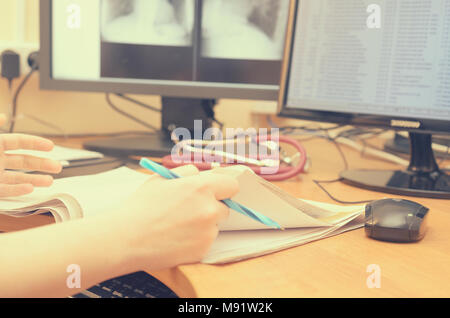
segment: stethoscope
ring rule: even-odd
[[[260,136],[240,137],[217,141],[191,140],[185,140],[177,142],[176,149],[173,154],[163,158],[162,163],[165,167],[171,169],[186,165],[195,165],[200,171],[213,169],[219,167],[225,167],[232,166],[237,164],[244,165],[253,170],[256,174],[269,181],[281,181],[289,179],[298,175],[306,170],[307,162],[307,154],[305,149],[297,140],[284,136],[276,136],[276,138],[269,135]],[[233,153],[219,150],[215,150],[217,146],[222,147],[233,145],[254,143],[261,147],[266,147],[272,154],[249,157],[240,155]],[[292,145],[297,152],[294,157],[298,157],[298,164],[293,166],[293,157],[288,157],[280,156],[280,143]]]

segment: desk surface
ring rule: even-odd
[[[147,271],[166,284],[182,297],[224,297],[228,298],[243,297],[429,297],[450,297],[450,200],[411,198],[430,208],[428,233],[421,242],[412,244],[398,244],[375,241],[366,237],[363,229],[352,231],[330,238],[318,241],[265,256],[231,264],[218,266],[200,264],[181,266],[177,268],[158,272]],[[336,178],[345,165],[334,145],[323,140],[315,139],[304,143],[312,160],[310,172],[296,179],[276,184],[296,197],[324,202],[335,203],[324,194],[311,180],[316,179],[324,180]],[[327,189],[337,197],[343,200],[369,200],[395,196],[358,189],[339,183],[326,185]],[[351,169],[397,169],[395,165],[371,158],[364,157],[349,148],[343,147]],[[2,231],[16,230],[51,223],[50,218],[43,216],[31,217],[18,221],[2,216],[0,222]],[[369,289],[366,282],[370,274],[366,268],[372,264],[378,265],[381,271],[381,288]]]

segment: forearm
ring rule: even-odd
[[[104,217],[94,217],[87,219],[76,220],[65,223],[47,226],[25,231],[0,235],[0,297],[63,297],[75,294],[102,281],[134,271],[128,252],[125,240],[109,226],[110,222]],[[67,278],[73,273],[67,272],[69,265],[76,265],[80,270],[80,289],[70,288],[67,283]]]

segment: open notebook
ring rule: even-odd
[[[241,191],[232,199],[265,215],[279,223],[285,230],[281,231],[268,228],[262,224],[232,210],[228,219],[219,225],[221,233],[202,262],[212,264],[232,262],[270,253],[334,235],[363,226],[363,206],[344,207],[296,199],[277,187],[244,168],[220,168],[217,172],[235,175],[239,181]],[[23,217],[50,211],[58,223],[82,217],[88,217],[97,213],[105,213],[132,194],[148,179],[148,175],[123,167],[95,175],[75,177],[55,180],[53,187],[36,189],[32,194],[19,197],[0,200],[0,213],[18,217]]]

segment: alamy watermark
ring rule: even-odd
[[[381,288],[381,269],[379,265],[375,264],[371,264],[367,266],[366,271],[366,272],[371,274],[367,277],[366,284],[369,289],[372,289],[377,288],[377,289]]]
[[[382,14],[381,6],[377,4],[372,4],[368,6],[366,11],[370,14],[369,15],[366,21],[367,27],[367,28],[372,29],[380,29],[381,27],[381,12]]]
[[[66,268],[67,273],[71,273],[69,274],[66,280],[66,286],[70,289],[81,289],[81,268],[79,265],[75,264],[71,264]]]

